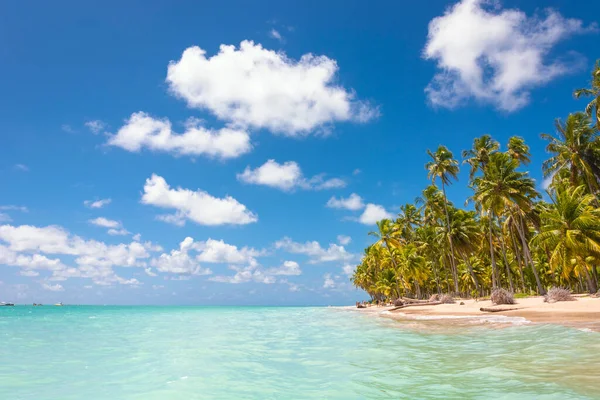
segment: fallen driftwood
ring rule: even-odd
[[[393,311],[404,308],[409,307],[419,306],[423,306],[438,305],[443,303],[441,302],[427,302],[425,303],[415,303],[407,304],[400,306],[395,307],[389,310],[389,311]]]
[[[485,312],[499,312],[516,310],[522,309],[520,307],[510,308],[490,308],[482,307],[481,306],[480,311]]]
[[[432,303],[428,300],[421,300],[409,298],[401,297],[401,300],[409,304],[423,304]]]

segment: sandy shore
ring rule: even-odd
[[[426,320],[437,321],[454,324],[461,320],[472,320],[493,321],[511,323],[527,322],[536,323],[551,323],[563,325],[588,328],[600,332],[600,298],[594,298],[587,296],[577,296],[575,301],[551,303],[544,303],[542,296],[519,299],[516,300],[517,304],[511,305],[494,306],[490,300],[477,301],[472,299],[464,300],[459,300],[454,304],[443,304],[432,306],[413,306],[391,311],[392,307],[371,307],[364,309],[355,309],[360,312],[377,314],[383,317],[401,320]],[[515,308],[516,310],[493,312],[482,312],[479,308],[492,308],[496,309]]]

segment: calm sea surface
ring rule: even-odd
[[[482,326],[441,329],[439,325],[404,323],[332,308],[238,307],[155,307],[49,306],[37,307],[0,307],[0,399],[324,399],[396,399],[449,398],[562,399],[600,399],[600,334],[556,326],[528,325],[498,329]]]

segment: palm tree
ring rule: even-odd
[[[571,187],[563,184],[558,186],[552,196],[554,207],[550,207],[541,214],[543,223],[540,233],[534,238],[532,242],[548,247],[550,251],[549,263],[554,270],[561,267],[563,276],[567,278],[572,272],[583,275],[587,282],[588,288],[592,294],[597,291],[597,286],[588,269],[591,261],[596,261],[600,255],[600,210],[594,206],[595,196],[585,193],[585,186]]]
[[[457,251],[461,256],[467,268],[477,292],[481,294],[480,285],[471,265],[469,258],[471,254],[477,251],[481,240],[481,228],[478,222],[475,218],[476,214],[474,211],[466,211],[458,209],[453,209],[451,221],[451,235]]]
[[[565,123],[557,119],[555,123],[557,131],[557,137],[544,133],[540,136],[549,142],[545,150],[553,155],[542,164],[545,177],[555,176],[564,171],[569,173],[571,185],[576,187],[580,184],[586,184],[591,194],[599,189],[600,175],[600,150],[598,134],[598,129],[590,124],[590,117],[583,113],[575,113],[569,115]]]
[[[454,276],[455,292],[459,293],[458,280],[458,276],[457,272],[452,239],[449,234],[450,228],[450,222],[447,204],[447,197],[445,189],[445,186],[451,183],[451,179],[457,179],[459,171],[458,162],[453,158],[453,154],[445,146],[440,145],[434,154],[429,150],[427,150],[427,154],[433,159],[425,165],[428,172],[428,177],[430,180],[431,178],[433,185],[438,178],[441,182],[444,199],[444,207],[446,218],[446,230],[448,237],[450,248],[450,256],[452,268]]]
[[[482,171],[489,160],[489,156],[498,150],[500,146],[498,142],[492,139],[492,138],[489,134],[485,134],[480,137],[474,139],[472,149],[463,151],[462,156],[464,160],[463,163],[467,163],[471,166],[470,173],[470,179],[472,180],[477,172],[477,171]]]
[[[517,136],[509,137],[508,148],[507,153],[514,159],[519,161],[521,163],[526,165],[530,163],[530,155],[529,146],[525,144],[525,142],[523,138]]]
[[[596,122],[595,124],[597,129],[600,129],[600,59],[596,61],[595,67],[592,72],[592,78],[590,84],[590,89],[586,88],[578,89],[574,91],[574,97],[578,99],[583,96],[584,97],[593,97],[586,107],[585,111],[588,116],[592,117],[595,109]]]
[[[394,227],[393,222],[389,219],[384,219],[377,222],[378,231],[372,231],[368,234],[377,238],[375,245],[384,246],[387,250],[395,271],[398,272],[398,266],[394,257],[392,250],[392,248],[399,248],[401,245],[398,232]],[[396,283],[397,283],[397,288],[399,293],[399,278]]]
[[[419,209],[413,204],[408,203],[401,206],[400,209],[401,210],[396,220],[396,224],[401,237],[407,240],[412,240],[414,236],[414,231],[416,227],[420,225],[422,221],[422,217]]]
[[[488,214],[490,228],[489,232],[490,252],[493,273],[497,271],[492,241],[492,224],[497,217],[506,213],[511,215],[516,222],[516,227],[526,248],[526,235],[524,227],[522,214],[531,211],[534,199],[540,196],[534,189],[534,181],[524,172],[517,171],[519,162],[505,153],[498,153],[492,155],[483,175],[474,180],[475,192],[474,199]],[[534,265],[530,263],[532,268],[540,294],[545,293]],[[528,252],[528,248],[523,251]]]

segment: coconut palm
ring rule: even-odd
[[[485,134],[480,137],[474,139],[472,149],[463,151],[462,156],[464,160],[463,163],[466,163],[470,165],[470,179],[472,180],[477,172],[483,170],[488,162],[490,154],[497,152],[500,146],[498,142],[492,139],[492,138],[489,134]]]
[[[589,116],[584,113],[575,113],[569,115],[564,123],[557,119],[555,123],[557,132],[556,136],[543,133],[541,137],[549,142],[546,147],[546,151],[552,156],[542,164],[545,177],[560,176],[568,171],[571,185],[576,187],[580,184],[586,184],[591,193],[598,191],[600,179],[600,146],[597,127],[591,125]]]
[[[554,269],[561,267],[563,277],[567,278],[573,272],[584,276],[591,294],[597,292],[597,286],[590,272],[590,262],[596,262],[600,257],[600,210],[594,206],[595,196],[585,193],[585,186],[572,187],[561,183],[556,189],[552,195],[553,206],[542,213],[542,222],[541,232],[532,240],[535,244],[546,246],[550,249],[549,265]]]
[[[376,245],[384,246],[387,250],[390,259],[395,271],[398,271],[398,266],[394,257],[392,248],[399,248],[401,244],[400,241],[399,232],[395,228],[394,223],[389,219],[384,219],[377,222],[378,231],[372,231],[368,234],[377,238]],[[397,281],[397,288],[399,293],[399,278]]]
[[[474,200],[480,205],[481,209],[486,211],[489,217],[490,229],[488,233],[488,239],[490,243],[490,252],[493,276],[498,276],[492,241],[492,225],[497,217],[506,214],[511,215],[515,220],[519,234],[523,242],[527,241],[523,220],[523,214],[530,212],[533,206],[533,200],[540,196],[535,190],[535,182],[524,172],[517,171],[519,162],[505,153],[498,152],[492,155],[483,175],[475,179],[473,183],[475,188]],[[536,283],[540,292],[544,292],[535,267],[532,263],[532,270],[536,278]]]
[[[450,259],[454,278],[455,292],[459,293],[459,285],[453,246],[452,239],[449,234],[450,228],[450,223],[445,186],[450,184],[452,179],[457,179],[459,171],[458,162],[453,157],[453,153],[441,144],[434,154],[428,149],[427,154],[433,159],[425,165],[428,172],[428,177],[434,185],[437,179],[441,180],[442,191],[444,199],[444,208],[446,220],[446,231],[449,242],[450,250]]]
[[[585,111],[588,116],[593,117],[594,112],[595,110],[595,117],[596,121],[595,124],[597,129],[600,129],[600,59],[596,61],[595,67],[592,72],[592,78],[590,84],[590,88],[586,88],[578,89],[574,91],[574,98],[587,97],[593,97],[586,107]]]
[[[508,148],[507,152],[510,157],[526,165],[530,163],[530,153],[529,146],[525,144],[525,142],[523,138],[517,136],[509,137]]]

